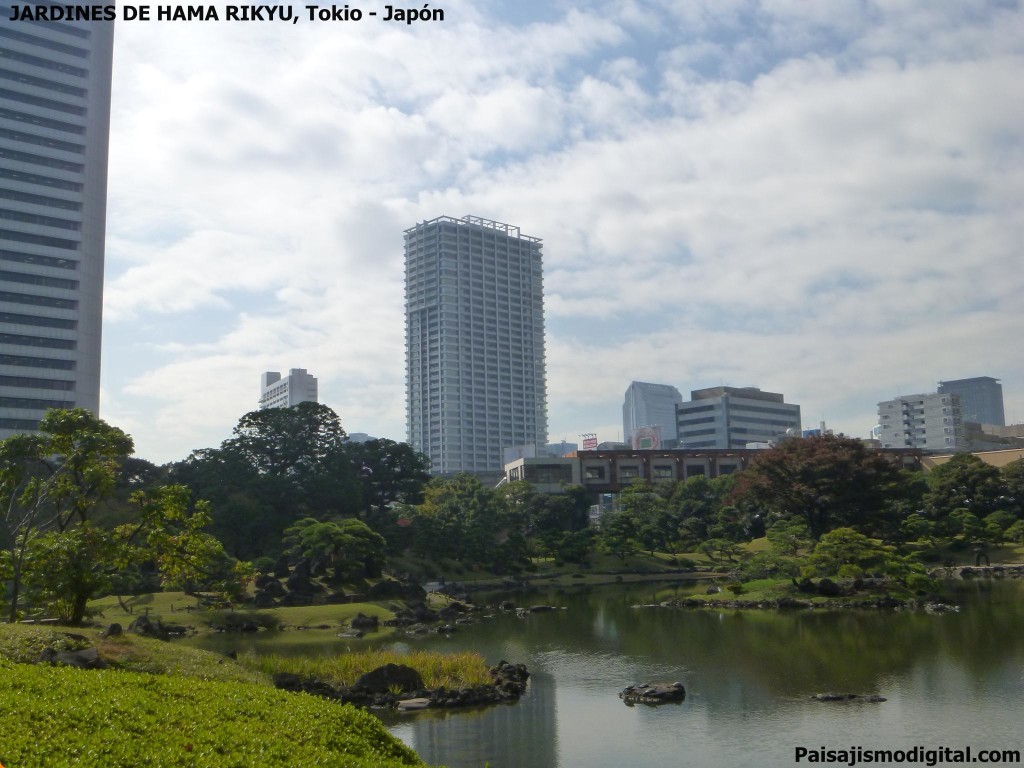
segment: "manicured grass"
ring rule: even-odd
[[[740,545],[745,549],[745,550],[752,554],[768,551],[771,549],[771,543],[767,537],[762,537]]]
[[[242,663],[264,674],[286,672],[309,678],[319,678],[336,684],[351,685],[362,675],[386,664],[401,664],[417,669],[427,688],[456,689],[490,683],[487,663],[480,654],[469,652],[444,654],[435,652],[417,651],[405,653],[383,650],[366,650],[329,656],[305,657],[270,655],[244,655],[239,659]]]
[[[133,610],[132,614],[123,611],[114,595],[90,602],[90,610],[97,612],[95,620],[104,623],[118,622],[126,625],[147,612],[153,617],[159,616],[163,621],[196,628],[203,628],[218,618],[220,612],[198,607],[196,599],[179,592],[164,592],[122,598],[123,602]],[[249,612],[255,615],[272,617],[282,627],[309,627],[323,625],[338,627],[345,625],[358,613],[377,616],[382,620],[394,617],[394,613],[381,603],[349,603],[339,604],[252,609],[240,608],[233,611],[240,616]],[[186,607],[191,607],[192,611],[185,611]]]
[[[388,768],[423,765],[415,753],[392,737],[372,715],[316,698],[238,682],[217,682],[116,671],[90,671],[0,662],[0,763],[9,766],[45,766],[49,768],[257,768],[322,765],[326,768]]]

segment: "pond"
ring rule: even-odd
[[[951,749],[1024,750],[1024,581],[961,582],[952,587],[963,607],[959,613],[852,611],[755,611],[637,608],[633,605],[669,599],[684,588],[636,585],[544,592],[517,599],[523,604],[549,603],[566,609],[519,618],[503,614],[449,636],[382,641],[389,646],[479,651],[492,663],[501,659],[525,663],[533,674],[527,694],[516,704],[471,712],[421,713],[387,721],[392,731],[430,763],[461,768],[567,768],[635,765],[795,766],[796,749]],[[631,683],[679,680],[687,687],[685,702],[657,707],[625,705],[616,694]],[[811,695],[826,692],[877,694],[888,699],[880,703],[835,703],[810,700]]]

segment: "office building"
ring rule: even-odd
[[[83,407],[98,414],[99,404],[102,303],[113,22],[56,23],[6,20],[0,26],[0,438],[35,430],[48,407]],[[9,20],[11,4],[0,1],[0,13]]]
[[[675,386],[633,381],[626,390],[623,407],[623,440],[630,443],[638,428],[660,427],[660,440],[663,442],[677,439],[676,406],[683,402],[683,397]]]
[[[878,404],[881,447],[886,448],[913,448],[931,451],[950,451],[965,450],[967,445],[959,395],[944,393],[933,393],[902,396]]]
[[[999,380],[991,377],[975,377],[960,380],[940,381],[938,387],[938,394],[954,394],[959,396],[963,421],[996,426],[1006,426],[1002,388]]]
[[[753,387],[740,388],[721,386],[691,391],[691,400],[677,405],[677,418],[679,447],[687,449],[700,448],[732,449],[745,447],[751,443],[773,443],[788,434],[799,436],[801,432],[800,405],[785,403],[783,394],[762,391]]]
[[[288,376],[282,378],[280,372],[272,371],[263,373],[261,377],[261,393],[259,401],[259,409],[291,407],[303,402],[318,402],[318,383],[316,377],[309,375],[306,369],[290,369]]]
[[[470,216],[459,219],[443,216],[417,225],[405,231],[407,433],[411,447],[429,457],[433,474],[468,473],[497,476],[502,472],[504,447],[547,444],[541,239],[522,235],[518,227]]]

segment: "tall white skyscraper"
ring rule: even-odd
[[[417,225],[405,231],[407,430],[410,445],[430,458],[434,474],[465,472],[487,474],[501,472],[504,447],[547,444],[547,433],[541,239],[522,235],[518,227],[470,216],[459,219],[444,216]]]
[[[10,21],[10,0],[0,0],[0,141],[0,438],[35,429],[47,407],[83,407],[98,413],[99,403],[102,303],[113,22],[48,22]]]

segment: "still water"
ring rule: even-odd
[[[534,594],[519,604],[547,603],[566,607],[558,612],[491,618],[451,636],[386,642],[390,646],[480,651],[491,663],[502,659],[525,663],[532,672],[528,693],[516,704],[473,712],[412,714],[387,723],[393,732],[431,764],[459,768],[608,768],[632,765],[673,766],[794,766],[795,748],[934,749],[1024,749],[1024,581],[983,581],[959,585],[960,613],[838,611],[834,612],[735,611],[633,608],[633,604],[670,599],[679,587],[625,586]],[[680,680],[687,688],[684,703],[657,707],[625,705],[616,694],[631,683]],[[827,703],[808,700],[818,692],[878,694],[888,698],[884,703]]]
[[[502,659],[526,663],[533,673],[528,693],[518,704],[467,714],[412,716],[392,726],[393,733],[418,751],[427,762],[457,768],[557,768],[629,766],[794,766],[795,747],[902,749],[912,746],[1024,750],[1024,582],[981,582],[961,586],[962,612],[954,614],[847,612],[706,611],[631,608],[635,603],[670,598],[674,590],[611,588],[537,595],[529,600],[565,606],[566,611],[491,619],[449,639],[430,639],[423,646],[479,650],[491,661]],[[681,705],[627,707],[616,694],[628,684],[649,681],[683,681],[689,694]],[[811,694],[828,691],[881,694],[885,703],[841,704],[809,701]]]

